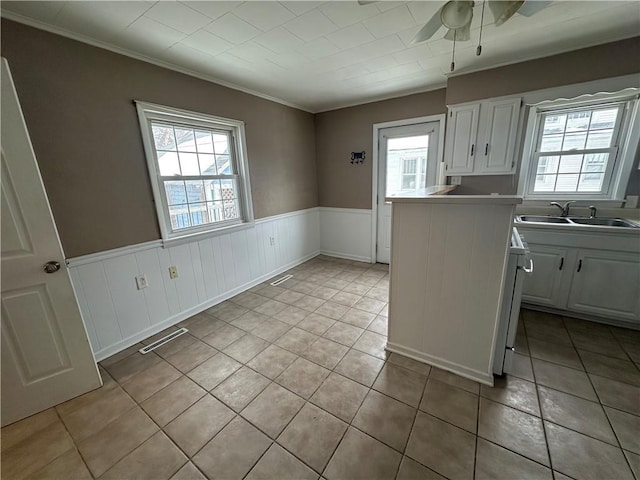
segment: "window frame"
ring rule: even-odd
[[[582,201],[606,205],[623,203],[627,185],[638,147],[638,140],[640,132],[640,115],[637,89],[632,93],[628,92],[616,94],[586,95],[570,100],[545,101],[538,105],[531,106],[525,129],[525,137],[518,193],[524,197],[525,202],[546,204],[549,200],[567,201],[569,200]],[[575,150],[576,154],[585,153],[585,150],[599,150],[611,152],[603,182],[603,189],[599,192],[534,192],[538,161],[541,156],[553,156],[560,152],[545,152],[541,155],[539,151],[541,142],[544,118],[551,113],[561,114],[591,108],[595,109],[613,104],[621,104],[621,111],[617,118],[611,147],[603,149],[591,149]]]
[[[251,194],[244,122],[232,119],[139,101],[135,101],[157,215],[163,241],[167,242],[193,236],[221,234],[253,225],[254,221]],[[183,126],[187,128],[214,130],[228,132],[230,137],[230,158],[234,165],[237,177],[239,218],[177,229],[173,229],[164,182],[174,180],[193,180],[226,177],[228,175],[181,175],[177,177],[161,176],[152,130],[152,122],[167,123],[174,126]]]

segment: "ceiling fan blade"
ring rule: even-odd
[[[527,17],[529,17],[537,13],[552,3],[552,1],[537,0],[535,1],[529,0],[531,1],[525,1],[524,5],[518,10],[518,13]]]
[[[441,14],[441,9],[439,9],[432,17],[416,34],[411,41],[412,44],[415,44],[423,42],[429,39],[442,27]]]
[[[491,10],[493,14],[496,26],[500,26],[515,14],[523,5],[525,0],[498,1],[500,0],[490,0],[488,3]]]
[[[360,5],[366,5],[379,2],[377,1],[379,0],[358,0],[357,4],[358,3]]]

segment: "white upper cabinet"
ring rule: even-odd
[[[478,126],[478,121],[480,109],[480,104],[470,104],[470,105],[451,107],[449,110],[449,115],[446,127],[445,156],[445,161],[447,168],[447,174],[469,174],[473,172],[474,166],[474,156],[476,153],[476,138]]]
[[[447,168],[447,175],[488,175],[515,174],[515,156],[516,142],[521,104],[521,97],[499,100],[489,100],[481,102],[450,107],[446,132],[445,161]]]

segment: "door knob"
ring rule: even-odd
[[[44,272],[49,274],[57,272],[60,268],[60,263],[56,261],[48,261],[43,267]]]

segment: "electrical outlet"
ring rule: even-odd
[[[170,266],[169,269],[169,275],[171,279],[175,279],[178,277],[178,273],[177,268],[176,266]]]
[[[451,176],[450,179],[451,185],[461,185],[461,176]]]
[[[141,275],[135,277],[137,287],[138,291],[148,287],[149,286],[146,275],[145,274],[141,274]]]
[[[270,239],[270,245],[273,246],[275,245],[275,237],[271,236]]]

